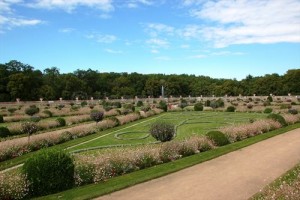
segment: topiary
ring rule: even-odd
[[[139,107],[143,106],[143,102],[139,100],[137,103],[137,107]]]
[[[211,131],[207,133],[206,136],[211,140],[218,146],[222,146],[226,145],[230,143],[228,139],[222,132],[218,131]]]
[[[37,107],[30,106],[30,107],[25,109],[25,113],[30,116],[32,116],[39,112],[39,108]]]
[[[104,118],[104,113],[100,111],[97,111],[93,110],[90,115],[91,119],[96,122],[96,124]]]
[[[167,104],[165,101],[160,101],[158,107],[159,108],[165,111],[166,113],[168,109]]]
[[[64,118],[59,117],[59,118],[56,119],[56,120],[59,124],[59,126],[65,126],[66,124],[66,122]]]
[[[0,137],[6,137],[10,135],[10,132],[8,128],[6,127],[0,127]]]
[[[289,113],[294,115],[298,114],[298,111],[295,109],[289,109],[288,111]]]
[[[284,117],[283,117],[279,114],[271,113],[273,114],[268,115],[267,117],[268,119],[272,119],[279,122],[282,126],[287,126],[287,122],[285,121]]]
[[[150,134],[157,140],[163,142],[169,141],[173,139],[175,135],[176,131],[174,126],[175,125],[164,122],[156,122],[152,124],[150,128]]]
[[[203,105],[200,101],[198,104],[197,102],[194,106],[194,110],[197,111],[203,111]]]
[[[88,103],[86,101],[82,101],[84,102],[81,102],[81,107],[85,107]]]
[[[226,110],[226,112],[235,112],[235,109],[237,109],[233,106],[228,106]]]
[[[269,102],[273,102],[273,100],[272,96],[268,96],[267,99]]]
[[[68,189],[74,186],[74,166],[73,159],[67,153],[62,150],[52,149],[43,149],[25,162],[22,169],[23,174],[26,176],[29,183],[29,192],[30,196],[39,196],[46,195],[54,193]]]
[[[8,108],[8,110],[7,108],[8,112],[10,112],[12,114],[18,109],[16,108]]]
[[[271,113],[272,113],[273,109],[271,108],[265,108],[264,113],[268,114]]]
[[[0,115],[0,123],[4,123],[4,119],[2,115]]]
[[[44,110],[43,113],[47,115],[49,116],[47,117],[52,117],[53,116],[52,112],[48,110]]]

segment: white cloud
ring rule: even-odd
[[[117,40],[117,37],[113,35],[105,34],[107,35],[100,34],[96,33],[98,34],[92,34],[86,35],[86,38],[95,40],[96,41],[100,43],[112,43]]]
[[[109,12],[114,10],[114,6],[113,5],[112,0],[36,0],[32,3],[29,3],[28,6],[35,8],[54,9],[62,9],[68,12],[71,12],[79,6],[84,6],[101,10],[105,12]]]
[[[169,47],[169,43],[165,40],[156,38],[152,38],[150,39],[145,42],[151,46],[151,47],[156,49],[157,48],[167,48]]]
[[[201,4],[207,1],[205,0],[182,0],[182,5],[185,6],[192,6]]]
[[[173,28],[175,27],[170,26],[160,23],[150,23],[146,25],[145,31],[152,37],[157,37],[159,35],[164,34],[169,35],[173,35],[175,29]]]
[[[64,33],[69,33],[75,31],[75,29],[71,28],[62,28],[64,29],[59,29],[59,32]]]
[[[0,0],[0,33],[2,33],[15,27],[28,26],[32,26],[44,23],[42,20],[34,19],[27,19],[21,16],[19,16],[15,14],[13,9],[12,8],[13,5],[19,4],[23,2],[22,0]]]
[[[246,44],[259,43],[264,44],[268,43],[289,42],[300,42],[300,0],[248,0],[250,1],[243,0],[239,1],[231,0],[222,0],[220,1],[210,1],[206,3],[200,8],[191,10],[190,14],[194,17],[204,19],[217,24],[216,26],[211,26],[187,30],[181,35],[186,36],[201,36],[213,43],[215,47],[224,47],[235,44]]]
[[[238,52],[224,51],[216,51],[218,52],[213,52],[209,55],[216,56],[221,56],[234,55],[238,55],[236,56],[240,55],[242,55],[246,54],[242,52]]]
[[[123,52],[119,50],[107,49],[103,50],[108,53],[115,54],[122,54]]]

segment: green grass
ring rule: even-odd
[[[292,198],[292,197],[288,195],[294,195],[293,191],[292,193],[285,194],[281,191],[284,190],[283,186],[287,186],[288,185],[294,187],[295,182],[300,182],[300,163],[285,173],[267,186],[260,192],[254,195],[251,199],[252,200],[258,200],[271,199],[275,193],[276,199],[281,199],[285,200]],[[298,190],[300,189],[299,187]]]
[[[181,140],[185,138],[196,134],[201,135],[206,134],[208,131],[215,130],[223,126],[236,123],[249,122],[250,119],[256,119],[263,118],[267,115],[259,113],[236,113],[214,112],[171,112],[165,114],[156,120],[162,121],[166,121],[174,124],[177,128],[177,133],[176,140]],[[143,123],[117,131],[109,135],[104,138],[100,138],[92,141],[70,149],[72,151],[88,148],[98,147],[110,145],[125,144],[131,144],[148,143],[156,141],[151,137],[144,137],[149,130],[150,126],[154,121],[148,121]],[[125,140],[116,139],[115,134],[125,133],[121,136]],[[126,138],[131,138],[130,140],[126,140]]]
[[[53,148],[57,147],[65,149],[73,146],[96,138],[102,137],[81,145],[68,149],[68,151],[76,151],[82,149],[100,147],[112,145],[132,145],[144,143],[144,144],[156,141],[151,137],[144,137],[148,131],[151,124],[156,120],[161,120],[168,121],[177,126],[177,135],[176,140],[185,138],[194,134],[204,134],[211,130],[214,130],[222,126],[235,123],[247,122],[251,119],[263,118],[267,115],[259,113],[238,113],[216,112],[171,112],[169,113],[165,113],[141,120],[107,130],[99,132],[95,134],[69,141],[65,143],[48,148]],[[37,152],[32,152],[0,163],[0,171],[23,163],[27,159],[35,154]],[[114,134],[125,133],[122,136],[123,140],[117,139]],[[63,129],[64,127],[58,128]],[[68,128],[73,126],[68,126]]]
[[[148,118],[139,120],[122,126],[120,126],[103,131],[91,135],[66,142],[62,144],[57,145],[47,148],[60,148],[65,149],[72,146],[79,144],[83,142],[88,141],[93,139],[115,131],[129,127],[139,123],[155,119],[155,118],[163,116],[165,114],[159,114],[161,115],[156,115]],[[4,170],[23,163],[29,158],[32,156],[34,156],[36,152],[31,152],[29,153],[6,161],[0,162],[0,170]],[[68,128],[71,126],[67,127]]]
[[[89,199],[104,195],[109,193],[129,187],[134,185],[140,183],[169,174],[194,165],[210,160],[228,153],[245,147],[264,140],[297,128],[300,128],[300,123],[293,125],[260,135],[238,142],[231,144],[215,149],[202,153],[180,159],[173,162],[163,164],[121,176],[113,178],[105,182],[97,184],[92,184],[84,186],[71,189],[60,193],[38,198],[39,199]]]

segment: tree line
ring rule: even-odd
[[[14,60],[4,64],[0,64],[0,101],[14,101],[19,97],[22,101],[43,99],[46,100],[56,100],[60,98],[71,100],[77,97],[80,99],[88,99],[92,97],[95,99],[102,99],[106,97],[113,98],[134,98],[135,96],[142,97],[159,97],[161,94],[161,86],[164,86],[164,92],[165,96],[204,96],[222,96],[226,95],[231,96],[237,96],[240,94],[247,96],[254,95],[266,95],[273,94],[275,95],[300,94],[300,69],[293,69],[289,70],[283,75],[279,75],[275,73],[257,77],[254,77],[250,75],[239,81],[235,79],[221,79],[211,78],[207,76],[200,76],[184,74],[179,75],[126,73],[101,72],[90,69],[86,70],[77,70],[72,73],[61,73],[57,67],[46,68],[43,72],[27,64]]]

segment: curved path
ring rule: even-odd
[[[131,187],[105,196],[99,197],[98,200],[203,200],[215,200],[220,199],[240,200],[249,198],[268,184],[300,162],[300,128],[286,133],[255,144],[217,158],[160,178],[156,179],[140,184]]]

